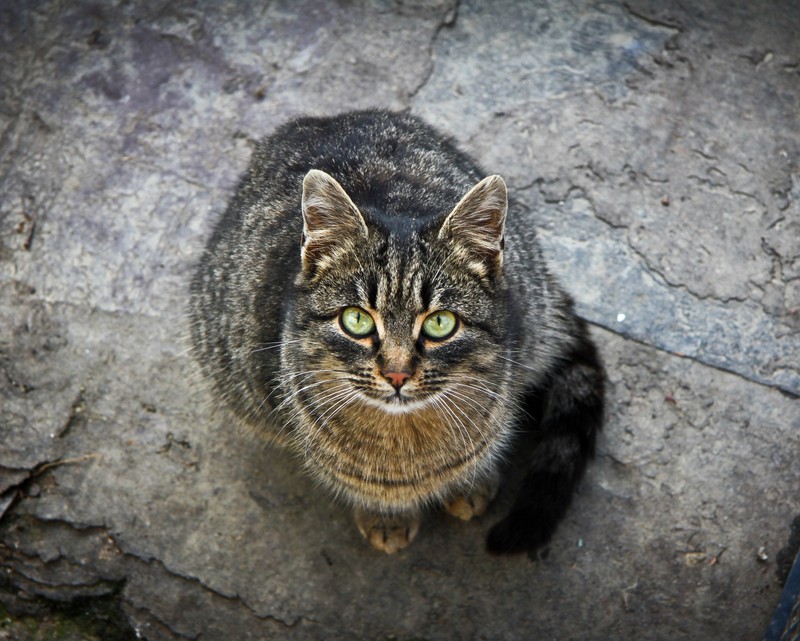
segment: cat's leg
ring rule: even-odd
[[[584,325],[579,323],[579,338],[549,382],[543,404],[541,421],[529,428],[537,437],[538,442],[527,465],[527,471],[511,512],[491,529],[487,541],[489,551],[502,554],[532,551],[549,541],[567,510],[575,488],[582,477],[589,459],[593,456],[597,432],[601,428],[603,409],[604,373],[595,347],[586,333]]]
[[[357,527],[361,533],[376,549],[392,554],[409,545],[417,535],[420,525],[420,518],[418,514],[414,513],[406,515],[385,515],[360,509],[356,509],[354,514]]]
[[[496,471],[482,481],[473,486],[468,493],[457,495],[446,503],[445,508],[449,514],[465,521],[469,520],[474,517],[481,516],[485,513],[489,505],[496,495],[500,484],[500,476]]]

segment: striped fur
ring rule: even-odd
[[[292,121],[259,144],[248,170],[210,240],[191,285],[190,314],[194,354],[217,397],[247,425],[266,435],[277,434],[301,455],[307,469],[335,494],[356,508],[358,526],[375,545],[390,552],[408,543],[417,530],[419,513],[428,505],[453,502],[480,490],[484,499],[493,497],[500,468],[515,458],[522,433],[531,434],[538,445],[521,464],[530,468],[526,478],[539,479],[544,472],[556,496],[556,509],[537,481],[524,486],[525,496],[489,536],[490,549],[503,553],[536,548],[550,537],[591,454],[602,413],[603,372],[583,324],[573,316],[571,302],[547,271],[528,218],[508,198],[501,177],[489,176],[447,139],[413,116],[372,111]],[[441,340],[425,336],[423,326],[428,315],[441,310],[453,312],[458,321],[454,334]],[[342,323],[341,311],[356,306],[374,321],[373,334],[353,336]],[[530,419],[533,404],[542,411],[535,423]],[[404,380],[399,390],[392,384],[394,375]]]

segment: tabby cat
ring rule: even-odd
[[[412,115],[377,110],[290,121],[258,145],[246,173],[208,243],[191,286],[190,314],[193,351],[217,398],[245,424],[296,450],[308,471],[354,509],[357,527],[372,546],[390,553],[408,545],[416,535],[424,509],[438,504],[464,520],[484,513],[514,455],[524,452],[526,471],[508,515],[490,530],[486,546],[497,554],[530,551],[549,541],[593,452],[602,416],[604,375],[583,322],[573,314],[571,301],[548,273],[527,214],[508,200],[503,178],[486,174],[447,138]]]

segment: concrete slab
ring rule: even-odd
[[[787,545],[792,520],[800,511],[797,465],[800,445],[800,10],[795,3],[697,3],[515,2],[495,2],[234,3],[199,9],[187,3],[6,3],[0,10],[0,563],[0,603],[15,612],[47,612],[55,602],[117,602],[128,629],[147,639],[543,638],[586,639],[760,638],[781,593],[774,560]],[[537,558],[494,559],[483,552],[483,538],[501,508],[472,524],[433,514],[418,541],[398,557],[382,557],[364,545],[349,516],[302,476],[288,457],[232,430],[224,415],[208,412],[185,352],[183,309],[191,266],[258,138],[290,116],[377,105],[411,109],[452,134],[490,169],[507,176],[513,195],[527,206],[554,265],[593,327],[610,374],[609,412],[597,459],[553,544]]]

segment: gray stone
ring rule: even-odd
[[[590,639],[760,638],[778,601],[775,559],[800,508],[796,466],[800,445],[800,72],[800,11],[794,2],[669,4],[664,3],[504,2],[229,3],[198,8],[186,3],[7,3],[0,8],[0,565],[0,603],[15,612],[31,612],[42,603],[115,598],[134,633],[146,639],[552,638]],[[503,498],[479,521],[463,523],[432,513],[412,547],[391,558],[366,546],[348,514],[301,473],[291,457],[233,429],[231,420],[205,398],[186,350],[184,308],[192,266],[247,161],[254,140],[299,112],[320,114],[374,105],[411,109],[439,125],[507,181],[537,228],[553,265],[593,327],[609,372],[609,411],[597,458],[551,546],[536,557],[493,558],[482,551],[485,533],[502,512]]]
[[[797,287],[800,258],[800,195],[797,163],[800,156],[800,79],[797,70],[800,47],[796,34],[800,10],[790,3],[768,3],[757,10],[726,6],[699,8],[693,14],[646,18],[647,11],[605,3],[587,11],[583,3],[509,3],[501,9],[468,3],[461,7],[452,38],[439,40],[442,60],[414,103],[422,114],[446,127],[459,112],[455,134],[519,189],[549,233],[543,234],[559,273],[573,286],[582,313],[594,322],[625,335],[795,393],[800,392],[800,300]]]

